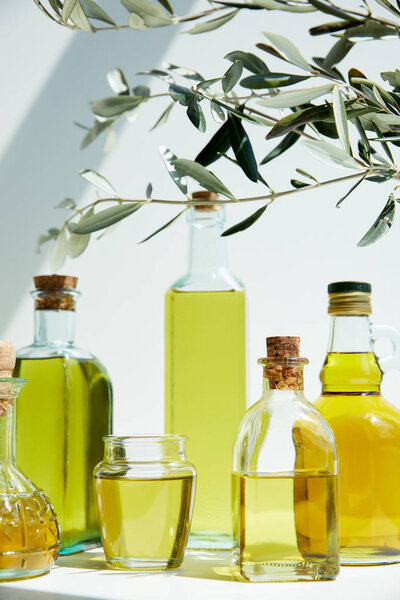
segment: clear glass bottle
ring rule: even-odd
[[[322,394],[315,405],[322,413],[334,430],[339,459],[339,477],[340,551],[342,564],[365,565],[400,562],[400,411],[381,396],[380,387],[382,376],[381,366],[385,370],[399,366],[400,339],[395,330],[387,327],[372,327],[369,318],[371,311],[371,284],[362,282],[338,282],[328,285],[329,302],[328,312],[331,316],[330,334],[326,359],[321,372]],[[375,355],[372,336],[390,338],[396,354],[379,361]]]
[[[35,303],[35,320],[34,343],[18,351],[14,376],[29,379],[29,385],[22,391],[17,410],[17,424],[16,455],[18,464],[45,492],[52,500],[61,529],[61,554],[69,554],[102,544],[97,522],[92,483],[93,468],[103,455],[103,436],[111,432],[112,412],[112,392],[110,380],[104,367],[92,354],[75,346],[75,307],[79,292],[75,289],[77,281],[74,277],[52,275],[34,277],[36,288],[32,293]]]
[[[107,563],[113,568],[120,569],[149,570],[159,570],[176,568],[182,563],[189,533],[196,482],[196,473],[194,467],[186,460],[185,447],[186,437],[177,435],[165,435],[163,436],[108,436],[104,438],[105,443],[104,460],[94,469],[94,487],[100,526]]]
[[[303,392],[303,366],[308,363],[307,359],[299,357],[299,338],[290,337],[267,338],[267,358],[258,359],[264,370],[263,392],[260,400],[248,410],[241,423],[235,447],[232,480],[232,506],[234,539],[233,562],[235,571],[246,580],[251,582],[274,581],[328,580],[335,579],[339,571],[339,556],[337,514],[337,466],[335,446],[332,432],[320,413],[305,399]]]
[[[26,384],[26,380],[10,377],[15,361],[15,350],[9,342],[0,342],[0,375],[8,375],[0,378],[0,580],[11,580],[34,577],[48,573],[58,556],[60,546],[58,525],[51,504],[44,494],[20,471],[15,462],[15,442],[14,438],[15,424],[15,403],[20,390]],[[7,368],[3,369],[5,360],[8,364]],[[36,430],[35,435],[39,437]]]
[[[218,196],[208,192],[199,192],[192,195],[198,201],[203,199],[205,204],[190,208],[188,215],[190,234],[190,247],[188,272],[167,290],[165,301],[165,432],[170,433],[183,433],[188,436],[187,453],[197,470],[197,491],[189,544],[189,548],[231,548],[230,487],[229,477],[232,452],[237,429],[245,410],[245,294],[242,284],[229,272],[224,239],[222,235],[224,223],[224,209],[212,203]]]

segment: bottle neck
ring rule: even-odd
[[[34,345],[46,345],[51,344],[62,345],[73,344],[75,336],[75,311],[67,310],[35,310],[34,319]]]
[[[15,462],[14,440],[15,424],[15,405],[9,405],[5,413],[0,416],[0,465],[4,466],[7,464],[14,464]]]
[[[334,315],[331,317],[330,332],[328,346],[328,353],[340,352],[341,353],[372,353],[373,349],[371,333],[371,324],[368,316],[362,315],[353,316],[343,315]]]
[[[224,217],[223,210],[202,211],[190,208],[188,220],[190,229],[190,242],[188,272],[201,275],[217,273],[220,269],[227,269],[228,265],[227,255],[225,241],[221,234],[223,233],[224,221]]]

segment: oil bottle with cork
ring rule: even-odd
[[[101,544],[97,522],[92,483],[93,468],[101,459],[103,451],[103,436],[111,433],[112,415],[112,390],[110,380],[104,366],[90,353],[77,347],[74,342],[76,302],[80,294],[76,289],[77,281],[76,277],[57,275],[34,276],[35,289],[32,293],[35,304],[34,329],[34,344],[18,350],[14,376],[29,379],[29,385],[22,391],[17,411],[16,438],[16,453],[18,464],[45,492],[52,500],[61,529],[61,554],[68,554]]]
[[[33,577],[47,573],[53,565],[58,556],[60,546],[58,525],[51,504],[45,495],[19,469],[15,460],[15,407],[18,395],[23,386],[27,383],[26,379],[11,377],[15,362],[15,349],[10,342],[0,341],[0,580],[14,580]],[[38,440],[39,432],[32,428],[32,432]]]
[[[221,236],[225,220],[224,209],[216,203],[217,195],[206,191],[193,193],[194,204],[187,213],[189,228],[189,256],[187,273],[173,284],[165,295],[165,429],[167,433],[188,435],[187,452],[197,471],[197,489],[189,544],[190,548],[231,548],[230,482],[229,478],[232,452],[237,429],[245,409],[245,294],[242,283],[229,271],[224,238]]]
[[[263,367],[263,390],[261,398],[246,413],[241,423],[235,447],[232,480],[232,507],[234,540],[233,561],[235,573],[250,582],[275,581],[310,581],[335,579],[339,571],[339,556],[337,514],[337,464],[334,440],[331,429],[319,412],[305,398],[303,392],[303,367],[309,362],[299,354],[300,339],[296,337],[269,337],[267,341],[267,357],[258,360]]]

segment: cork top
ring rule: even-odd
[[[196,204],[195,210],[200,211],[213,211],[219,208],[217,204],[212,204],[218,199],[218,195],[216,193],[206,190],[201,191],[197,191],[192,194],[192,199],[197,200],[204,200],[205,204],[204,205],[200,204]]]
[[[76,289],[78,279],[76,277],[64,275],[53,274],[51,275],[41,275],[33,277],[35,288],[41,290],[49,290],[72,289]]]
[[[307,359],[300,357],[300,338],[296,336],[278,336],[266,338],[267,352],[267,357],[257,361],[264,366],[264,375],[269,381],[269,385],[270,389],[285,390],[303,390],[303,369],[304,365],[309,363]]]
[[[274,337],[266,337],[267,353],[267,357],[280,357],[284,358],[295,357],[299,357],[300,351],[300,338],[295,336],[287,336],[283,337],[278,336]]]
[[[15,349],[12,343],[7,341],[0,340],[0,378],[12,378],[12,372],[15,366],[16,358],[16,354]]]

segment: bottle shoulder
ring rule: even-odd
[[[69,358],[79,360],[96,360],[101,366],[101,362],[91,353],[83,349],[71,344],[51,344],[43,345],[32,344],[18,349],[16,353],[17,359],[34,359],[57,358]]]
[[[385,423],[389,423],[396,426],[400,429],[400,410],[390,402],[378,393],[374,394],[331,394],[327,393],[322,395],[315,401],[314,405],[331,424],[343,421],[350,423],[350,418],[354,424],[358,421],[370,422],[371,426],[379,428]]]
[[[181,277],[172,284],[169,289],[181,291],[229,291],[233,290],[240,291],[244,291],[244,285],[236,276],[227,269],[222,268],[214,271],[215,272],[199,273],[188,272]]]

